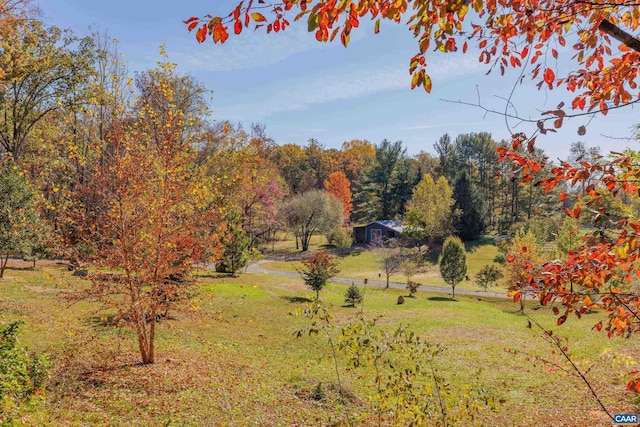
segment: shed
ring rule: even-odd
[[[400,238],[404,230],[404,227],[400,221],[396,220],[380,220],[361,226],[357,226],[353,228],[354,243],[371,243],[374,237],[379,235],[382,239],[386,240],[394,238]]]

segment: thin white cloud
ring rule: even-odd
[[[347,100],[370,95],[387,90],[404,89],[409,90],[411,80],[407,67],[400,65],[379,66],[376,62],[371,64],[353,65],[337,68],[330,73],[312,73],[284,82],[277,82],[265,89],[260,89],[261,93],[250,102],[233,105],[219,111],[222,115],[240,118],[245,115],[253,120],[262,120],[273,114],[289,111],[299,111],[307,109],[314,105],[343,100]],[[434,60],[428,67],[428,71],[436,86],[454,78],[475,73],[483,68],[474,58],[450,55],[452,57]]]
[[[444,126],[442,125],[413,125],[415,126],[410,126],[405,129],[407,130],[421,130],[439,128]]]

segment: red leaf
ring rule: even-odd
[[[563,324],[566,321],[567,317],[568,316],[564,315],[560,317],[559,317],[557,321],[557,325],[559,326]]]
[[[640,381],[636,378],[631,380],[630,380],[627,385],[627,391],[631,391],[638,392],[640,393]]]
[[[234,33],[236,34],[240,34],[242,31],[242,23],[238,20],[237,20],[234,25]]]
[[[559,313],[559,309],[557,307],[553,307],[553,309],[552,310],[554,315],[558,315]]]
[[[196,33],[196,39],[198,43],[201,43],[205,41],[206,40],[207,32],[207,25],[205,24],[203,24],[203,26],[199,28],[197,32]]]
[[[509,262],[513,262],[515,259],[516,258],[512,255],[510,255],[506,257],[507,261]]]
[[[564,192],[559,196],[559,200],[561,201],[565,201],[567,197],[567,193],[565,192]]]
[[[544,72],[544,81],[549,85],[551,85],[555,80],[555,74],[553,70],[549,68],[547,68]]]
[[[579,127],[577,132],[578,134],[578,135],[582,136],[586,134],[586,127],[583,125]]]
[[[193,21],[195,22],[191,22],[188,26],[187,29],[190,33],[198,24],[198,21]]]

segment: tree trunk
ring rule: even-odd
[[[390,285],[390,276],[388,273],[386,276],[386,285],[385,289],[388,289]]]
[[[5,270],[8,262],[9,254],[8,252],[3,258],[0,258],[0,279],[3,278]]]
[[[452,285],[452,300],[456,299],[455,298],[455,285]]]

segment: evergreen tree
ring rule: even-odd
[[[363,299],[363,294],[361,290],[354,284],[356,283],[351,283],[347,290],[345,294],[345,303],[350,305],[351,307],[355,307],[356,304],[360,304]]]
[[[364,221],[382,219],[391,219],[402,213],[411,188],[407,190],[407,186],[412,187],[411,183],[412,179],[407,164],[406,148],[402,147],[402,141],[391,142],[385,139],[380,144],[375,146],[375,163],[368,171],[360,188],[354,191],[354,211],[352,216],[355,221]]]
[[[454,209],[453,224],[457,235],[464,241],[470,241],[478,239],[485,230],[486,207],[481,196],[465,171],[463,171],[456,180],[453,192],[453,197],[455,201],[453,209]]]
[[[452,288],[452,299],[455,298],[455,286],[464,279],[467,273],[466,256],[464,245],[460,239],[456,237],[450,237],[445,240],[442,252],[439,259],[439,265],[440,273],[445,282],[449,284]]]
[[[218,271],[227,273],[234,274],[240,269],[246,266],[248,262],[248,255],[249,239],[242,228],[242,222],[240,214],[234,210],[230,210],[227,216],[226,227],[226,232],[222,240],[222,260],[218,267]]]

